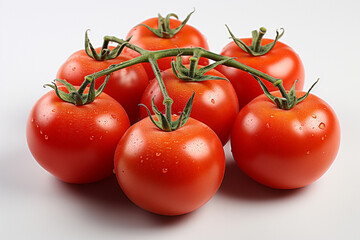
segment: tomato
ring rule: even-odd
[[[201,47],[209,51],[209,47],[205,37],[195,28],[187,24],[180,30],[180,31],[171,38],[164,38],[157,36],[147,28],[142,25],[138,25],[131,29],[128,34],[126,38],[132,37],[129,42],[138,46],[144,49],[152,51],[168,49],[180,48]],[[172,57],[168,57],[157,60],[160,70],[165,70],[171,67],[171,63]],[[159,20],[158,17],[146,20],[141,23],[153,28],[158,28],[158,22]],[[150,80],[154,78],[155,76],[151,67],[150,63],[143,63]],[[176,28],[180,26],[182,22],[176,19],[169,18],[169,25],[171,29]],[[131,49],[125,48],[124,51],[128,53],[133,57],[139,56],[139,54]],[[208,65],[209,61],[207,58],[199,58],[199,65]],[[189,63],[189,56],[183,56],[183,63],[185,64]]]
[[[132,124],[139,119],[138,112],[139,112],[138,108],[142,94],[148,83],[148,78],[146,73],[141,64],[137,64],[117,71],[112,73],[104,92],[108,94],[120,103],[126,111]],[[120,63],[131,59],[131,57],[125,54],[121,53],[121,55],[116,58],[102,61],[97,61],[86,54],[85,50],[80,50],[71,55],[59,69],[56,77],[59,79],[63,79],[75,86],[80,86],[83,81],[85,76],[89,75],[107,68],[111,65]],[[105,76],[96,79],[96,83],[95,88],[97,88],[104,82]],[[97,52],[99,52],[101,48],[96,48]],[[113,49],[113,47],[109,47],[109,49]]]
[[[115,172],[120,186],[129,199],[138,206],[148,211],[162,215],[179,215],[191,212],[205,204],[217,191],[223,179],[225,167],[225,157],[222,145],[215,133],[206,125],[194,119],[190,118],[184,126],[174,131],[168,132],[162,131],[153,124],[148,117],[131,126],[120,140],[115,153]]]
[[[223,145],[225,145],[229,139],[232,125],[239,111],[238,102],[235,91],[230,82],[223,80],[209,80],[196,82],[179,80],[175,75],[172,69],[167,69],[161,73],[165,85],[168,93],[174,102],[172,106],[173,113],[177,114],[182,111],[191,95],[195,92],[195,95],[192,106],[191,117],[196,119],[208,125],[219,137]],[[164,112],[165,108],[163,104],[163,98],[157,80],[153,79],[145,90],[141,100],[141,103],[151,109],[151,102],[153,97],[155,96],[154,101],[159,110]],[[221,77],[225,77],[220,73],[213,69],[204,74]],[[147,116],[147,112],[145,108],[140,108],[140,117],[143,118]],[[188,65],[184,67],[189,67]]]
[[[338,152],[340,141],[340,129],[338,120],[335,113],[327,103],[312,93],[306,99],[289,110],[284,110],[280,109],[269,99],[264,95],[257,97],[242,109],[235,121],[231,136],[231,147],[233,156],[239,167],[248,175],[256,181],[273,188],[284,189],[291,189],[303,187],[315,181],[323,175],[332,164]],[[296,91],[296,96],[305,95],[300,91]],[[271,93],[278,97],[281,96],[278,91]]]
[[[304,68],[300,58],[294,50],[285,44],[279,41],[277,41],[274,47],[267,53],[261,56],[254,56],[244,51],[235,44],[235,42],[232,42],[225,46],[221,52],[222,55],[233,57],[239,62],[258,70],[273,77],[282,79],[284,88],[289,90],[297,79],[296,90],[302,90],[304,85]],[[239,69],[228,67],[220,64],[216,69],[225,75],[230,80],[234,87],[238,97],[240,110],[242,108],[255,97],[262,94],[263,92],[257,81],[248,73]],[[278,89],[269,82],[264,81],[270,92]],[[252,38],[240,39],[247,45],[251,45]],[[262,45],[266,45],[274,40],[269,39],[262,39]]]
[[[121,105],[107,94],[103,93],[95,99],[92,103],[81,106],[77,106],[62,100],[55,94],[55,91],[50,91],[38,100],[32,109],[27,124],[26,135],[29,148],[36,161],[45,169],[52,174],[63,181],[70,183],[85,183],[94,182],[105,178],[111,175],[113,171],[113,159],[116,146],[121,137],[130,125],[128,117],[125,111]]]

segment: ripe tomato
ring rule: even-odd
[[[148,83],[148,78],[146,73],[141,64],[137,64],[117,71],[111,74],[110,78],[104,90],[104,92],[108,94],[120,103],[126,111],[130,119],[131,123],[133,123],[137,121],[139,117],[138,115],[139,109],[138,105],[140,101],[142,94]],[[97,61],[86,54],[85,50],[80,50],[71,55],[59,69],[56,77],[65,80],[75,86],[80,86],[83,81],[85,76],[89,75],[107,68],[111,65],[120,63],[132,59],[127,55],[122,53],[118,58],[101,61]],[[95,89],[96,89],[105,81],[105,76],[96,79]],[[101,48],[97,48],[96,51],[99,52]],[[109,47],[109,49],[113,49],[113,47]]]
[[[179,80],[175,75],[172,69],[167,69],[161,73],[165,85],[169,95],[174,101],[172,107],[173,113],[177,114],[182,111],[191,95],[195,92],[195,95],[192,106],[191,117],[196,119],[208,125],[219,137],[223,145],[225,145],[229,139],[232,125],[239,111],[238,102],[235,91],[230,82],[223,80],[209,80],[197,82]],[[150,110],[152,98],[155,96],[154,101],[159,110],[163,112],[165,111],[165,107],[163,104],[163,98],[157,80],[153,79],[145,90],[140,103],[146,105]],[[213,69],[204,74],[213,76],[224,77],[224,75]],[[145,108],[140,108],[140,115],[142,119],[148,115]]]
[[[191,26],[186,24],[180,31],[171,38],[164,38],[156,36],[156,35],[143,25],[138,25],[131,29],[126,38],[132,37],[129,42],[147,50],[153,51],[160,50],[178,48],[197,47],[201,47],[209,51],[209,47],[205,37],[195,28]],[[172,57],[167,57],[158,60],[159,70],[165,70],[171,67],[171,63]],[[141,23],[153,28],[158,28],[158,18],[153,18],[146,20]],[[151,67],[150,63],[145,63],[143,64],[148,75],[150,80],[154,78],[155,76]],[[181,21],[175,19],[169,18],[169,25],[171,29],[177,28],[181,25]],[[125,48],[124,51],[128,53],[133,57],[139,56],[139,54],[131,49]],[[207,58],[199,58],[199,65],[208,65],[209,61]],[[183,63],[188,65],[190,56],[183,56]]]
[[[120,140],[115,153],[115,172],[121,188],[131,201],[140,207],[148,211],[162,215],[180,215],[196,210],[208,201],[217,191],[223,179],[225,167],[225,157],[222,145],[215,133],[206,125],[194,119],[190,118],[184,126],[172,132],[165,132],[157,128],[148,117],[131,126]]]
[[[304,85],[304,68],[300,58],[294,51],[294,50],[285,44],[279,41],[278,40],[274,47],[267,53],[261,56],[254,56],[244,51],[233,42],[232,42],[225,46],[220,54],[231,57],[235,57],[235,60],[260,71],[273,77],[282,79],[285,89],[289,90],[297,79],[296,90],[302,90]],[[263,92],[257,81],[252,76],[246,72],[238,69],[220,65],[216,69],[225,75],[230,80],[234,87],[238,97],[240,110],[255,97],[262,94]],[[263,81],[270,91],[274,91],[278,89],[267,81]],[[240,39],[247,45],[251,45],[252,38]],[[270,39],[262,39],[262,46],[274,41]]]
[[[109,96],[103,93],[95,99],[92,103],[81,106],[76,106],[70,103],[62,101],[55,93],[55,91],[50,91],[38,100],[31,111],[27,124],[26,136],[29,148],[36,161],[45,169],[52,174],[63,181],[71,183],[85,183],[94,182],[105,178],[112,174],[113,168],[113,159],[116,146],[119,140],[129,126],[129,120],[125,111],[119,103]]]
[[[322,176],[327,170],[335,159],[338,151],[340,140],[340,129],[338,120],[335,113],[327,103],[314,95],[310,94],[306,99],[289,110],[284,110],[280,109],[269,99],[264,95],[257,97],[242,109],[235,121],[231,136],[231,145],[233,156],[239,167],[248,175],[256,181],[273,188],[284,189],[291,189],[305,186],[313,182]],[[295,95],[300,96],[305,94],[298,90]],[[272,94],[278,97],[282,95],[278,91]]]

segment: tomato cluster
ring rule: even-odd
[[[230,139],[233,158],[241,169],[254,180],[272,188],[291,189],[302,187],[314,182],[323,175],[335,159],[340,144],[340,129],[336,115],[329,105],[317,96],[301,91],[304,84],[304,70],[299,56],[288,46],[278,41],[279,33],[275,40],[263,39],[264,29],[252,34],[255,39],[236,39],[230,31],[234,41],[225,46],[220,54],[211,53],[205,38],[198,30],[187,24],[191,12],[184,22],[170,18],[176,14],[149,19],[130,30],[127,42],[116,47],[108,46],[95,49],[90,45],[89,49],[81,50],[70,56],[57,72],[57,82],[50,86],[55,90],[47,93],[37,101],[30,113],[26,132],[29,149],[38,163],[49,172],[63,181],[71,183],[86,183],[98,181],[115,173],[121,188],[131,201],[145,210],[162,215],[179,215],[193,211],[207,202],[217,191],[221,184],[225,171],[225,156],[223,147]],[[140,61],[100,77],[91,79],[94,73],[142,58],[140,48],[153,56],[161,52],[165,55],[156,59],[156,63]],[[193,56],[178,56],[176,64],[172,59],[174,54],[166,55],[168,49],[174,49],[192,51],[196,46]],[[235,67],[237,61],[263,73],[261,79]],[[215,56],[224,60],[209,65],[209,59]],[[267,82],[267,75],[278,81]],[[207,58],[198,52],[205,51]]]

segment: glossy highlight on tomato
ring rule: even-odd
[[[282,79],[284,88],[288,90],[292,87],[296,80],[298,81],[295,87],[298,90],[302,90],[304,85],[305,71],[301,60],[297,53],[289,46],[279,41],[277,41],[274,47],[267,53],[261,56],[253,56],[249,53],[247,53],[237,46],[235,42],[231,42],[222,49],[221,55],[232,57],[237,61],[271,76],[277,78]],[[216,69],[226,76],[233,85],[238,97],[240,110],[241,109],[254,98],[263,93],[263,92],[257,81],[248,73],[239,69],[220,65]],[[273,84],[267,81],[263,80],[269,91],[274,91],[278,90]],[[251,45],[252,39],[250,38],[240,39],[247,45]],[[262,41],[262,45],[268,44],[274,40],[264,38]]]
[[[172,69],[167,69],[161,73],[161,75],[169,95],[173,99],[172,110],[173,114],[179,114],[184,108],[191,95],[195,92],[195,95],[190,116],[208,125],[217,135],[224,146],[229,140],[232,125],[239,111],[238,102],[235,91],[230,82],[223,80],[208,80],[196,82],[197,81],[187,81],[181,80],[175,76]],[[151,109],[151,101],[154,96],[154,102],[160,111],[165,112],[165,107],[163,104],[163,98],[157,80],[153,79],[145,90],[141,100],[141,103]],[[225,78],[222,74],[213,69],[204,74]],[[140,108],[140,117],[143,118],[147,116],[147,112],[145,108]],[[189,67],[187,64],[185,67]]]
[[[121,188],[130,200],[138,206],[148,211],[162,215],[180,215],[194,211],[206,203],[217,191],[223,179],[225,168],[225,157],[222,145],[215,133],[206,125],[194,119],[190,118],[184,126],[172,132],[165,132],[156,127],[148,117],[131,126],[121,139],[116,149],[115,158],[115,172]]]
[[[138,25],[131,29],[128,34],[126,38],[132,37],[129,42],[142,48],[152,51],[168,49],[184,48],[199,47],[209,50],[209,47],[205,37],[202,33],[195,28],[187,24],[180,30],[180,31],[171,38],[162,38],[157,36],[143,25]],[[171,67],[171,61],[173,57],[166,57],[158,60],[159,70],[165,70]],[[141,23],[153,28],[158,28],[158,18],[151,18],[146,20]],[[151,67],[150,63],[143,63],[144,67],[149,77],[149,80],[153,79],[155,76]],[[170,18],[169,24],[171,29],[176,28],[180,26],[182,22],[176,19]],[[139,56],[139,54],[131,49],[125,48],[123,52],[129,53],[133,57]],[[209,61],[207,58],[199,58],[199,65],[208,65]],[[188,64],[190,56],[183,56],[182,59],[184,64]]]
[[[148,77],[142,65],[140,63],[132,66],[113,72],[104,90],[104,92],[112,97],[121,104],[126,111],[132,124],[140,118],[138,114],[139,110],[138,103],[139,105],[142,94],[148,83]],[[75,86],[80,86],[83,82],[85,76],[98,72],[109,67],[109,66],[121,63],[131,59],[129,55],[122,53],[116,58],[102,61],[98,61],[88,56],[84,50],[79,50],[71,55],[60,68],[57,73],[57,78],[65,80]],[[96,89],[105,81],[105,76],[95,79],[95,87]],[[110,46],[108,50],[112,50],[114,47]],[[96,51],[100,52],[101,48],[97,48]]]
[[[234,124],[231,137],[231,147],[233,156],[239,167],[249,176],[256,181],[272,188],[285,189],[291,189],[303,187],[314,182],[322,176],[328,169],[335,159],[339,148],[340,140],[340,129],[338,120],[335,113],[327,103],[312,93],[306,99],[289,110],[284,110],[280,109],[269,99],[264,95],[259,96],[252,101],[241,110]],[[299,97],[306,93],[297,90],[296,95]],[[279,92],[274,92],[274,96],[281,96]]]
[[[73,183],[86,183],[95,182],[105,178],[111,175],[113,171],[113,159],[116,146],[121,137],[130,125],[128,117],[122,106],[116,101],[105,93],[100,94],[92,103],[80,106],[65,102],[58,98],[54,91],[50,91],[38,100],[31,111],[27,123],[26,134],[28,146],[35,160],[46,170],[64,182]]]

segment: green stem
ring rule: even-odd
[[[256,43],[255,41],[254,51],[256,52],[259,52],[261,45],[262,39],[266,32],[267,31],[266,28],[262,27],[259,30],[259,32],[257,38],[255,39]]]
[[[224,60],[228,58],[227,56],[223,56],[219,54],[214,53],[199,47],[191,48],[178,48],[170,49],[155,51],[149,51],[127,42],[118,38],[111,36],[105,36],[104,39],[110,41],[115,42],[121,44],[125,44],[125,46],[143,55],[128,61],[132,61],[132,63],[126,64],[126,67],[139,63],[143,62],[147,62],[150,56],[156,60],[161,58],[173,56],[177,56],[180,51],[181,55],[190,56],[196,54],[200,57],[204,57],[215,61],[219,61]],[[248,72],[264,79],[269,82],[274,83],[280,79],[271,76],[264,73],[232,59],[228,61],[223,64],[224,65],[236,68]],[[124,67],[116,65],[111,71],[101,71],[97,73],[96,78],[105,75]],[[122,63],[118,65],[122,65]]]
[[[152,67],[154,73],[157,80],[164,99],[163,102],[163,103],[165,106],[165,115],[169,123],[173,122],[172,121],[171,112],[171,108],[173,101],[169,96],[167,91],[158,66],[156,59],[152,57],[149,57],[148,60]]]
[[[198,59],[194,57],[192,57],[188,60],[190,60],[189,69],[189,76],[192,78],[194,78],[195,72],[197,67]]]

